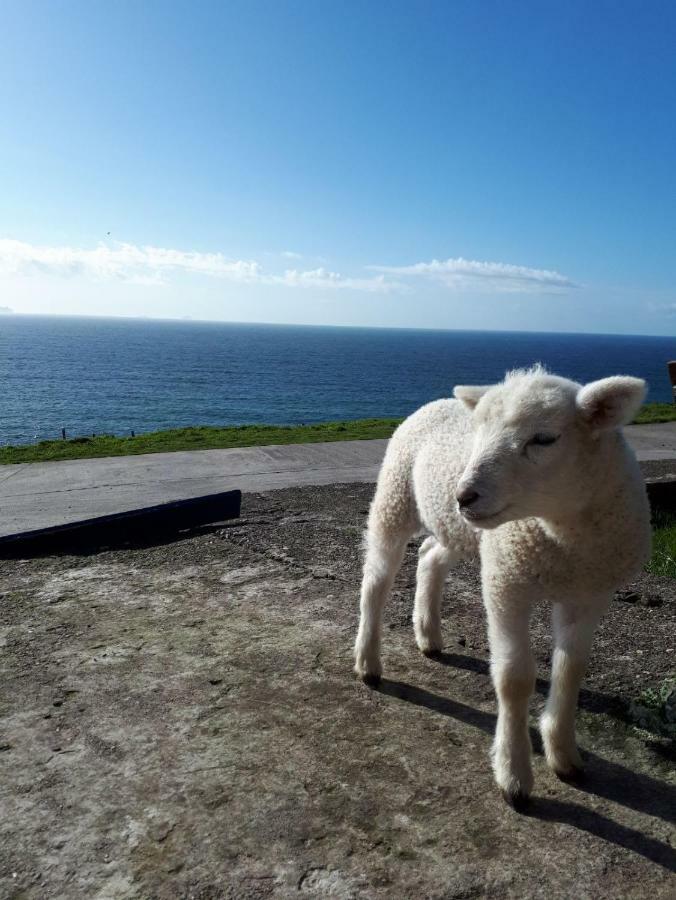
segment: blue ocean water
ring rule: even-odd
[[[0,443],[21,443],[60,436],[62,426],[70,436],[98,433],[126,434],[187,425],[256,423],[306,423],[330,420],[405,415],[429,400],[450,395],[455,383],[488,383],[500,379],[507,369],[540,361],[558,373],[583,382],[619,372],[647,378],[652,401],[671,401],[666,362],[676,356],[676,338],[634,336],[440,331],[207,323],[199,322],[2,315],[0,319]]]

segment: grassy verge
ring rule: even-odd
[[[305,443],[325,441],[354,440],[389,437],[402,419],[367,419],[344,422],[333,422],[296,426],[250,425],[227,427],[194,427],[152,432],[132,437],[101,436],[45,441],[32,445],[0,447],[0,464],[5,464],[132,455],[160,452],[255,446],[274,444]],[[645,424],[676,421],[676,405],[654,403],[645,405],[635,420],[636,424]]]
[[[676,737],[676,676],[671,676],[655,687],[644,690],[630,705],[630,715],[638,728],[651,733],[672,739]]]
[[[662,403],[650,403],[643,406],[635,420],[635,424],[652,424],[676,421],[676,404]]]
[[[195,427],[153,432],[132,437],[101,436],[76,438],[68,440],[43,441],[34,445],[0,447],[0,464],[6,464],[131,455],[187,450],[197,450],[282,444],[389,438],[401,419],[368,419],[344,422],[333,422],[299,426],[248,425],[229,427]]]
[[[651,559],[646,568],[652,574],[676,578],[676,516],[664,514],[658,517],[654,523],[653,540],[653,550]]]

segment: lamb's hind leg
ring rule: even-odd
[[[415,599],[413,619],[416,641],[419,648],[426,656],[441,651],[443,645],[440,610],[444,580],[455,559],[455,554],[441,544],[433,537],[428,537],[422,544],[419,550],[419,560],[417,570]]]
[[[355,671],[366,683],[377,684],[382,674],[382,668],[380,652],[382,612],[386,600],[390,592],[397,572],[401,564],[408,540],[412,535],[412,529],[404,526],[392,531],[384,531],[375,527],[370,523],[366,536],[366,551],[360,600],[360,622],[355,645]]]
[[[568,781],[581,773],[582,763],[576,744],[575,727],[575,716],[580,684],[586,670],[590,649],[599,618],[608,604],[604,597],[601,601],[583,609],[554,604],[552,615],[555,648],[553,656],[551,686],[545,710],[540,720],[540,727],[548,766],[561,778]]]

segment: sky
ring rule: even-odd
[[[676,6],[673,2],[466,0],[267,0],[172,2],[0,0],[0,308],[18,313],[111,315],[369,326],[676,334]]]

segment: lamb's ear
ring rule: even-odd
[[[454,388],[454,397],[460,400],[470,409],[474,409],[481,398],[492,386],[473,386],[459,385]]]
[[[631,422],[641,406],[645,398],[647,387],[644,380],[628,376],[614,376],[589,383],[581,388],[577,395],[576,402],[582,416],[593,429],[600,430],[615,428]]]

